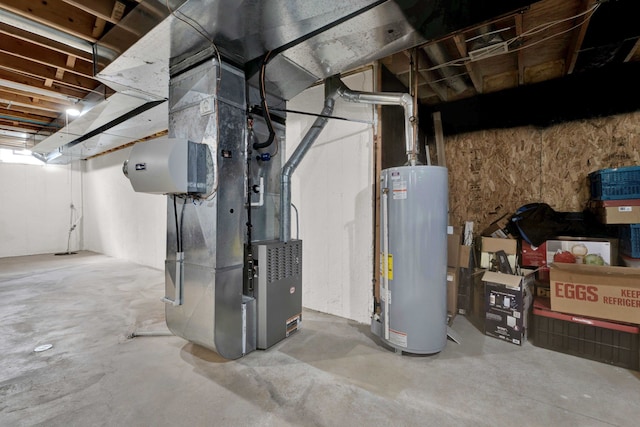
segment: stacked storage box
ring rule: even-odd
[[[617,249],[613,240],[608,257],[604,256],[601,262],[587,262],[587,255],[573,254],[576,260],[563,262],[547,258],[547,263],[550,267],[549,299],[539,297],[534,303],[533,316],[533,343],[538,346],[630,369],[640,370],[640,268],[617,267],[619,255],[624,264],[630,266],[640,258],[640,165],[620,168],[604,169],[589,173],[591,198],[588,207],[602,224],[618,228]],[[583,252],[604,254],[608,251],[604,248],[596,250],[584,242]],[[547,253],[556,247],[547,241]]]
[[[589,174],[591,197],[589,207],[596,215],[603,224],[616,225],[619,229],[620,248],[621,258],[627,266],[637,266],[640,261],[640,166],[623,167],[598,170]]]

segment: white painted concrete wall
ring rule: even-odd
[[[298,208],[300,216],[300,237],[303,241],[303,306],[369,324],[372,309],[373,249],[373,181],[374,177],[373,126],[368,124],[334,120],[330,120],[292,177],[292,202]],[[289,113],[287,120],[287,159],[291,155],[314,121],[314,117]],[[291,100],[287,105],[289,109],[318,113],[322,110],[324,99],[324,86],[308,89]],[[369,105],[354,104],[338,99],[334,111],[334,115],[373,122],[373,107]],[[342,79],[352,90],[373,91],[373,75],[372,70]],[[292,214],[292,237],[296,237],[295,210]]]
[[[86,162],[84,178],[85,226],[84,245],[85,249],[160,269],[164,269],[164,262],[166,255],[166,196],[140,193],[134,192],[129,181],[122,173],[122,164],[129,156],[131,149],[129,148],[91,159]]]
[[[4,257],[67,252],[68,243],[71,251],[80,249],[82,220],[72,233],[70,242],[68,242],[72,211],[70,205],[74,204],[76,218],[82,216],[81,184],[81,176],[78,161],[68,165],[50,165],[42,166],[0,163],[0,257]]]

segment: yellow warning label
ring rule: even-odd
[[[393,280],[393,256],[392,254],[388,254],[387,270],[388,274],[387,273],[388,279],[389,280]]]
[[[393,254],[387,254],[386,262],[385,264],[385,260],[384,253],[380,253],[380,274],[382,278],[386,278],[389,280],[393,280]]]

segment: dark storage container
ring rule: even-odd
[[[619,229],[620,252],[632,258],[640,258],[640,224],[631,224],[629,225],[621,225]]]
[[[638,325],[622,323],[579,316],[551,311],[548,299],[536,297],[534,301],[533,313],[534,321],[532,332],[532,343],[536,346],[629,369],[639,370],[640,348],[639,350],[640,330]]]
[[[591,198],[595,200],[608,200],[631,199],[640,198],[640,166],[631,166],[627,167],[604,169],[593,172],[589,174]]]

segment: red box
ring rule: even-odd
[[[536,279],[539,281],[549,284],[550,280],[550,274],[549,272],[550,270],[548,266],[543,266],[536,270]]]
[[[521,266],[533,267],[546,266],[547,264],[547,259],[546,242],[537,247],[534,247],[527,242],[521,239]]]

